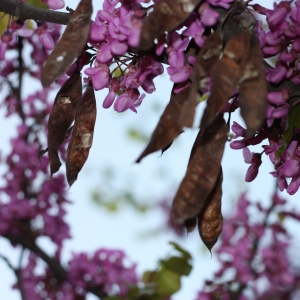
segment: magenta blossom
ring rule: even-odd
[[[93,86],[95,90],[99,90],[102,89],[108,85],[110,77],[110,71],[107,65],[99,63],[96,68],[88,68],[85,70],[85,74],[91,77],[92,79]]]
[[[216,24],[217,22],[219,17],[219,13],[218,13],[214,10],[211,9],[208,3],[203,3],[199,8],[198,12],[199,12],[201,19],[202,24],[206,26],[212,26]]]
[[[137,89],[128,89],[127,91],[120,95],[117,99],[114,104],[114,109],[118,112],[123,112],[127,110],[128,109],[132,110],[133,112],[137,112],[136,109],[136,107],[140,106],[141,103],[145,96],[145,94],[142,94],[140,97],[140,94]]]
[[[54,10],[63,8],[65,5],[64,1],[62,0],[42,0],[42,2],[46,3],[49,7],[49,8]]]
[[[259,166],[260,166],[262,162],[261,159],[261,154],[257,153],[250,152],[250,151],[247,146],[243,150],[244,161],[249,164],[251,164],[247,171],[245,178],[246,183],[247,182],[250,182],[254,180],[256,177],[258,173]]]

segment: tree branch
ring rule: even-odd
[[[68,21],[71,14],[70,13],[58,12],[50,10],[39,8],[22,2],[18,2],[10,0],[0,0],[0,11],[17,17],[22,20],[31,19],[42,22],[47,22],[66,25]]]
[[[24,248],[23,247],[20,257],[20,262],[19,267],[18,269],[14,268],[10,261],[4,256],[1,254],[0,253],[0,258],[4,260],[10,269],[13,271],[17,278],[17,283],[20,291],[21,297],[22,300],[25,300],[25,296],[24,291],[22,287],[21,265],[21,261],[23,256],[24,250]]]
[[[51,257],[38,246],[35,242],[35,241],[29,238],[26,238],[26,236],[18,236],[11,233],[8,233],[3,235],[6,238],[13,244],[18,244],[34,253],[35,254],[45,262],[49,267],[51,269],[54,271],[56,276],[57,276],[58,280],[64,281],[68,281],[68,273],[65,269],[56,258]],[[102,299],[108,295],[104,293],[102,288],[98,286],[87,286],[86,291],[91,293],[99,297],[99,299]]]
[[[16,275],[18,280],[18,286],[20,291],[21,297],[22,300],[26,300],[25,294],[23,286],[22,271],[22,262],[25,248],[23,246],[20,255],[18,269],[15,270]]]

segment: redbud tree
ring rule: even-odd
[[[299,105],[300,1],[281,1],[270,9],[250,1],[214,0],[104,0],[102,8],[92,21],[93,4],[91,0],[80,0],[76,9],[66,7],[68,12],[54,11],[64,7],[64,0],[0,0],[1,19],[0,66],[2,105],[7,117],[16,116],[19,121],[11,142],[11,152],[3,158],[0,206],[0,235],[14,246],[20,246],[20,265],[16,267],[1,253],[2,258],[16,275],[15,289],[19,289],[21,299],[85,299],[90,293],[101,299],[168,299],[180,289],[180,277],[191,273],[191,255],[176,244],[172,244],[179,254],[162,260],[156,270],[145,272],[141,278],[136,273],[134,263],[128,264],[125,252],[118,250],[99,249],[92,254],[74,253],[67,265],[62,264],[61,255],[64,240],[70,237],[69,226],[65,220],[68,202],[67,185],[72,186],[86,161],[92,146],[97,104],[100,109],[113,109],[120,113],[129,110],[136,113],[149,94],[155,93],[155,81],[164,71],[163,63],[173,86],[169,101],[147,145],[135,162],[140,163],[147,155],[156,151],[167,151],[177,137],[190,127],[197,127],[199,132],[192,148],[186,172],[171,205],[161,201],[160,206],[166,211],[168,227],[174,226],[178,234],[192,231],[197,227],[202,240],[210,252],[221,233],[220,244],[216,252],[221,267],[212,279],[207,280],[194,299],[299,299],[300,267],[289,257],[290,236],[285,226],[284,219],[300,220],[300,214],[288,207],[276,190],[268,206],[250,202],[245,194],[240,197],[235,213],[223,222],[221,208],[223,175],[221,164],[225,143],[230,142],[231,149],[242,150],[245,162],[250,165],[244,178],[248,183],[257,177],[263,154],[267,155],[274,166],[271,176],[277,179],[279,192],[285,190],[292,196],[300,187],[300,109]],[[43,85],[24,97],[24,80],[26,75]],[[56,247],[55,253],[49,254],[36,243],[40,237],[48,237]],[[197,105],[206,99],[206,106],[200,122],[194,119]],[[240,112],[247,128],[230,120],[235,111]],[[96,99],[94,91],[107,90],[106,99]],[[261,152],[253,153],[248,147],[261,144]],[[66,174],[58,173],[61,163],[66,163]],[[62,33],[61,25],[67,25]]]

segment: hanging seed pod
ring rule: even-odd
[[[208,127],[200,130],[191,152],[191,156],[185,176],[181,183],[173,201],[172,208],[172,219],[174,224],[181,224],[188,220],[197,216],[201,211],[205,205],[208,198],[216,183],[219,173],[220,165],[223,154],[225,143],[227,139],[227,127],[222,115],[220,113],[214,122]]]
[[[136,161],[138,163],[146,156],[158,150],[166,150],[168,145],[170,145],[177,136],[183,132],[178,123],[178,117],[180,113],[182,107],[187,98],[189,91],[188,87],[176,94],[175,94],[172,89],[170,101],[166,107],[154,131],[148,144],[142,153]]]
[[[211,95],[207,101],[207,106],[203,114],[200,127],[205,127],[212,123],[218,113],[227,103],[244,71],[246,65],[250,54],[250,34],[247,28],[238,35],[229,40],[224,49],[222,58],[212,65],[210,72],[212,82]]]
[[[154,5],[154,10],[146,19],[143,25],[141,33],[140,42],[140,46],[139,44],[141,50],[146,50],[152,47],[154,43],[154,39],[159,37],[165,33],[165,32],[169,32],[174,29],[179,25],[186,20],[201,0],[163,0]]]
[[[76,113],[81,99],[82,90],[82,86],[81,77],[80,73],[75,71],[71,76],[64,84],[59,91],[56,96],[53,108],[49,117],[48,126],[48,150],[50,165],[51,176],[59,170],[61,163],[58,154],[58,150],[60,146],[68,134],[68,130],[75,118]]]
[[[244,72],[241,79],[239,80],[240,84],[240,102],[241,114],[247,126],[247,130],[246,137],[252,137],[256,131],[261,129],[263,125],[265,118],[265,114],[267,103],[267,99],[268,87],[267,82],[265,78],[265,70],[264,61],[261,49],[258,41],[256,36],[252,35],[251,40],[251,51],[249,60],[247,64]]]
[[[204,243],[210,252],[217,241],[219,236],[222,231],[223,219],[221,210],[222,188],[223,176],[221,167],[218,179],[210,195],[205,208],[203,210],[198,217],[198,227],[201,238]]]
[[[55,79],[60,77],[68,70],[72,63],[80,54],[84,48],[89,34],[91,22],[91,16],[93,11],[92,0],[81,0],[76,9],[72,14],[70,18],[66,28],[60,40],[55,47],[47,59],[43,68],[41,80],[44,87],[49,86]]]
[[[214,63],[218,61],[221,53],[223,40],[222,34],[217,30],[207,38],[203,46],[197,56],[196,62],[194,66],[194,70],[192,78],[192,82],[188,98],[183,107],[179,119],[179,123],[181,127],[192,127],[194,122],[195,110],[199,102],[200,96],[199,90],[204,87],[211,69]]]
[[[96,101],[93,86],[89,84],[86,90],[76,116],[75,123],[70,142],[68,146],[67,153],[66,166],[67,178],[70,188],[77,179],[78,174],[87,160],[89,153],[93,140],[94,129],[96,118]]]
[[[197,224],[197,219],[196,217],[194,218],[189,219],[184,222],[184,225],[187,231],[187,233],[188,233],[192,232],[195,228]]]

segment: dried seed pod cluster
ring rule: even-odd
[[[96,118],[96,103],[94,91],[93,86],[89,84],[84,94],[79,108],[75,119],[75,123],[71,139],[68,146],[67,153],[66,164],[67,180],[70,186],[76,181],[78,174],[82,168],[88,157],[90,149],[92,145],[93,140],[93,136]]]
[[[48,123],[48,149],[50,164],[51,176],[58,171],[61,165],[61,163],[58,154],[58,149],[61,145],[68,134],[68,130],[72,124],[75,118],[76,113],[81,100],[82,87],[81,76],[79,72],[74,72],[67,80],[57,94],[55,99],[53,108],[50,115]]]
[[[211,84],[211,92],[200,123],[200,129],[191,152],[190,158],[186,173],[173,200],[171,215],[174,224],[184,224],[189,233],[197,226],[202,240],[209,250],[214,246],[222,230],[222,215],[221,210],[222,184],[223,178],[221,164],[224,148],[228,135],[228,127],[223,117],[223,111],[235,93],[241,108],[241,114],[247,126],[247,136],[251,137],[262,128],[265,117],[267,90],[264,68],[264,61],[258,41],[254,33],[249,28],[241,28],[236,34],[232,33],[225,44],[220,28],[209,34],[197,55],[192,74],[189,79],[189,84],[177,94],[172,91],[171,98],[155,129],[148,145],[136,161],[140,162],[146,155],[158,150],[166,151],[176,137],[183,131],[184,127],[193,127],[195,111],[204,87],[210,78]],[[178,5],[171,8],[168,0],[162,0],[154,7],[154,11],[146,21],[142,29],[140,45],[142,49],[147,49],[152,46],[154,38],[159,38],[164,31],[168,31],[177,26],[185,20],[186,14],[182,6]],[[165,28],[158,28],[154,21],[156,17],[161,18],[166,15]],[[194,8],[198,1],[185,1]],[[175,18],[175,9],[179,11]],[[187,46],[186,56],[190,50]]]
[[[93,87],[90,82],[82,98],[82,89],[81,76],[79,72],[75,71],[65,83],[59,91],[56,97],[52,111],[48,123],[48,149],[50,165],[51,176],[58,171],[61,165],[58,153],[58,150],[65,138],[69,136],[72,129],[72,136],[67,149],[66,167],[67,179],[70,186],[76,181],[78,174],[82,168],[88,157],[90,149],[92,145],[94,128],[96,119],[96,101]],[[47,152],[42,149],[41,154]],[[75,120],[74,126],[71,126]]]

